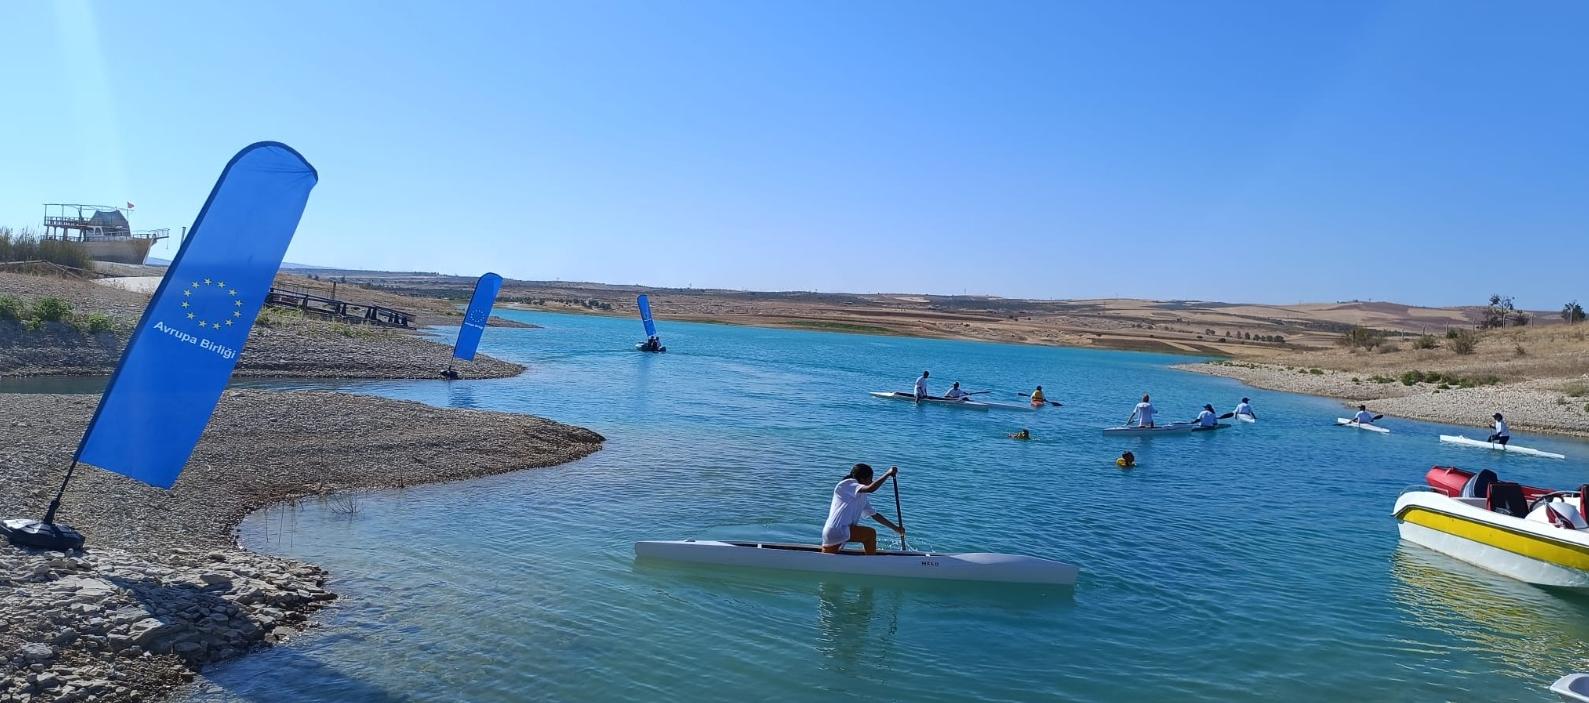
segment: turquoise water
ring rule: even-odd
[[[360,496],[353,516],[310,503],[256,512],[240,530],[245,545],[326,565],[342,598],[304,637],[211,671],[196,700],[431,701],[791,700],[1198,701],[1539,701],[1556,675],[1589,666],[1589,600],[1525,586],[1398,541],[1390,511],[1397,495],[1435,463],[1490,467],[1526,483],[1575,486],[1589,479],[1589,445],[1520,435],[1517,443],[1568,453],[1569,462],[1516,457],[1438,444],[1439,425],[1389,419],[1390,436],[1330,427],[1340,407],[1328,400],[1248,389],[1232,381],[1170,370],[1170,356],[665,323],[666,355],[637,354],[638,322],[597,317],[509,313],[545,329],[490,329],[483,350],[530,366],[520,378],[490,381],[309,384],[452,406],[532,413],[590,427],[610,438],[604,450],[571,466]],[[898,465],[912,547],[1035,554],[1080,564],[1083,576],[1075,589],[821,579],[814,576],[636,565],[631,552],[635,540],[701,537],[817,539],[833,485],[854,461]],[[1034,413],[969,411],[869,398],[867,390],[905,388],[924,367],[940,382],[1000,390],[1005,401],[1038,382],[1067,407]],[[1262,423],[1193,436],[1105,439],[1098,428],[1120,422],[1145,390],[1168,419],[1189,418],[1204,401],[1226,411],[1244,394],[1252,397]],[[1111,463],[1123,448],[1138,454],[1140,468],[1123,472]],[[1024,425],[1036,439],[1022,444],[1004,436]],[[885,490],[874,503],[891,515],[893,498]]]

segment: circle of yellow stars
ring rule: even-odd
[[[184,299],[180,305],[183,309],[191,309],[191,304],[187,298],[191,298],[194,291],[204,286],[214,285],[234,298],[237,296],[237,290],[229,287],[225,282],[205,278],[201,281],[196,281],[183,291]],[[231,316],[218,321],[198,319],[197,324],[202,328],[213,328],[218,329],[223,326],[232,327],[242,316],[241,308],[243,304],[243,300],[234,300]],[[186,318],[190,320],[196,320],[196,315],[193,311],[186,312]]]

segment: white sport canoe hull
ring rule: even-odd
[[[635,543],[636,558],[728,567],[760,568],[848,575],[980,582],[1073,585],[1077,580],[1078,567],[1066,563],[1029,556],[982,553],[941,554],[924,552],[881,552],[873,556],[852,552],[827,555],[814,546],[773,543],[682,540],[678,541],[643,541]]]
[[[1501,451],[1512,454],[1558,459],[1565,459],[1566,455],[1513,445],[1503,445],[1482,440],[1475,439],[1464,436],[1440,435],[1440,442],[1445,443]]]
[[[1589,589],[1589,536],[1578,530],[1567,530],[1544,523],[1500,514],[1430,491],[1410,491],[1399,498],[1393,511],[1401,538],[1502,575],[1537,585],[1576,589]]]
[[[965,400],[961,401],[932,397],[926,398],[919,401],[910,393],[896,392],[869,392],[872,397],[900,400],[974,410],[987,410],[991,407],[987,403]]]
[[[1103,434],[1107,436],[1153,436],[1169,434],[1185,434],[1218,430],[1230,426],[1227,424],[1221,423],[1214,426],[1205,428],[1192,423],[1174,423],[1152,427],[1116,427],[1103,429]]]
[[[1337,418],[1337,425],[1353,427],[1357,429],[1385,434],[1391,433],[1389,429],[1377,426],[1370,423],[1359,423],[1347,418]]]
[[[1241,414],[1237,414],[1233,417],[1241,422],[1252,423],[1256,423],[1257,419],[1251,415]]]

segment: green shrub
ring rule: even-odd
[[[0,295],[0,321],[18,321],[24,318],[26,311],[26,305],[22,300],[16,297],[7,295]]]
[[[1474,331],[1465,329],[1454,329],[1448,334],[1450,350],[1459,355],[1469,355],[1475,352],[1478,336]]]
[[[1562,391],[1567,395],[1573,397],[1583,397],[1589,394],[1589,385],[1582,381],[1574,381],[1568,383],[1563,386]]]
[[[1309,374],[1316,375],[1323,375],[1324,371],[1319,368],[1310,368],[1308,371]]]
[[[1415,370],[1411,370],[1403,373],[1400,377],[1400,382],[1406,386],[1412,386],[1422,381],[1423,377],[1421,372]]]
[[[1412,343],[1413,348],[1423,350],[1439,348],[1439,342],[1434,336],[1425,334],[1418,337]]]
[[[114,330],[115,326],[114,322],[108,316],[98,313],[91,313],[84,318],[82,326],[83,330],[89,333],[96,333],[108,332]]]
[[[71,304],[57,298],[45,297],[34,300],[28,317],[39,322],[57,322],[70,321],[72,314]]]

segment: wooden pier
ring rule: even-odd
[[[306,314],[318,316],[326,319],[355,324],[371,324],[381,326],[411,328],[414,314],[382,306],[350,302],[280,287],[272,287],[265,301],[268,306],[296,309]]]

